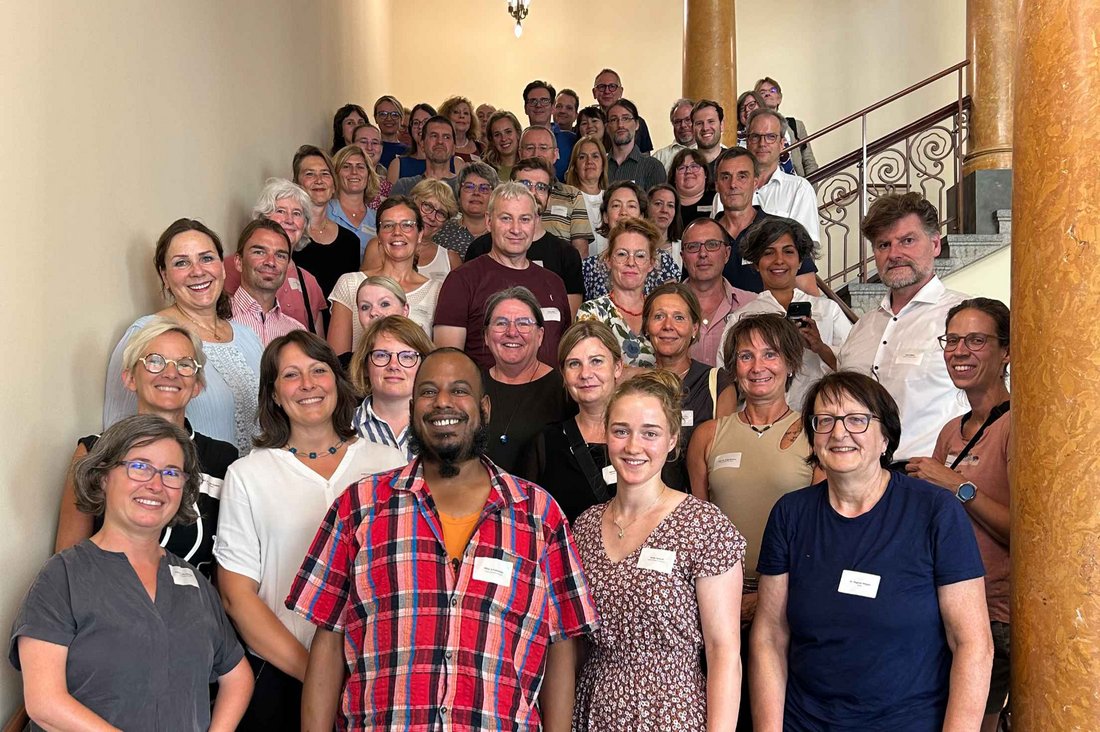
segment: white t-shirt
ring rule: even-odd
[[[608,247],[608,242],[606,238],[595,232],[602,224],[602,220],[600,210],[603,198],[603,191],[596,194],[590,194],[582,191],[581,194],[585,203],[588,216],[593,232],[595,238],[589,245],[589,256],[597,255],[603,252]]]
[[[442,281],[421,272],[430,278],[423,284],[414,290],[405,293],[409,307],[409,318],[422,327],[431,339],[435,308]],[[352,272],[342,275],[334,286],[329,298],[331,303],[338,303],[348,308],[352,314],[352,352],[356,347],[363,330],[359,321],[356,300],[358,288],[367,276],[361,272]],[[438,247],[446,259],[445,249]]]
[[[342,461],[330,479],[326,480],[284,449],[258,449],[228,467],[222,492],[214,553],[219,566],[258,582],[260,598],[308,650],[316,627],[299,615],[285,608],[284,600],[328,509],[345,489],[365,476],[403,466],[407,462],[404,454],[392,447],[360,439],[347,447]]]

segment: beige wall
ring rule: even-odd
[[[1010,306],[1011,253],[1011,245],[945,277],[944,282],[948,288],[976,297],[984,297],[995,298]]]
[[[380,93],[395,93],[408,104],[457,92],[521,112],[521,87],[536,76],[577,89],[587,104],[593,75],[603,65],[615,66],[650,124],[658,146],[669,141],[666,108],[679,95],[683,4],[672,0],[638,0],[615,4],[576,0],[537,1],[518,41],[500,0],[386,2],[382,0],[233,0],[122,0],[93,4],[64,0],[3,3],[0,14],[0,142],[7,155],[0,197],[9,206],[8,233],[1,245],[8,267],[0,293],[0,327],[5,335],[6,378],[0,381],[0,444],[0,563],[6,569],[0,592],[0,629],[6,632],[28,582],[50,551],[60,486],[76,437],[98,429],[106,356],[127,324],[159,303],[149,258],[155,237],[174,217],[201,217],[231,241],[265,176],[288,173],[291,152],[304,141],[327,143],[332,110],[349,99],[368,105]],[[962,58],[963,2],[934,0],[914,6],[900,0],[792,0],[780,15],[772,3],[737,2],[739,82],[743,89],[765,71],[781,80],[791,113],[820,126]],[[18,696],[19,678],[5,665],[0,674],[0,716],[10,713]],[[905,30],[882,41],[888,22]]]

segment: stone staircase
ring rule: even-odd
[[[1011,210],[996,210],[994,214],[997,234],[950,234],[944,237],[941,254],[935,262],[936,273],[941,277],[978,261],[1009,245],[1011,241]],[[878,306],[886,292],[886,287],[878,281],[877,273],[870,276],[871,281],[864,283],[852,282],[838,292],[841,297],[848,301],[853,310],[860,315]]]

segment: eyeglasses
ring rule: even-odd
[[[418,204],[422,215],[437,218],[446,218],[447,214],[445,210],[430,203],[425,202]]]
[[[143,365],[146,371],[152,374],[158,374],[164,371],[168,364],[173,364],[178,374],[182,377],[187,377],[194,376],[202,367],[198,362],[189,357],[185,357],[178,359],[168,359],[157,353],[152,353],[147,356],[138,359]]]
[[[811,426],[814,432],[820,434],[827,434],[832,432],[837,421],[842,421],[845,429],[851,434],[860,434],[867,431],[871,422],[877,418],[868,413],[854,413],[843,415],[836,415],[816,414],[811,419]]]
[[[608,125],[617,124],[628,124],[635,121],[635,117],[628,115],[621,116],[614,116],[608,117],[607,121]]]
[[[768,93],[774,94],[778,92],[778,89],[774,86],[767,86],[759,88],[759,93],[763,94]]]
[[[681,246],[684,253],[689,253],[693,254],[697,253],[703,248],[712,253],[719,251],[722,247],[727,246],[726,242],[721,240],[711,239],[711,240],[688,242],[683,242]]]
[[[527,317],[521,317],[513,320],[503,317],[499,317],[490,322],[490,327],[494,332],[501,333],[507,332],[513,325],[520,334],[529,334],[538,324],[535,319]]]
[[[527,100],[527,105],[533,107],[539,108],[544,107],[548,107],[552,104],[552,100],[548,98],[539,98],[537,99],[534,98]]]
[[[535,156],[536,151],[540,155],[548,154],[555,149],[553,145],[542,144],[542,145],[527,144],[523,146],[523,153],[528,156]]]
[[[633,260],[640,263],[643,263],[649,260],[649,253],[644,250],[639,250],[632,252],[622,249],[612,252],[612,258],[620,263],[624,263],[629,260]]]
[[[775,143],[779,139],[780,135],[777,133],[765,133],[767,134],[750,133],[747,137],[748,142],[757,144],[763,141],[767,142],[769,144]]]
[[[403,115],[397,111],[383,111],[376,113],[376,117],[380,119],[399,119]]]
[[[159,469],[145,461],[121,461],[116,464],[126,466],[128,478],[138,482],[149,482],[155,476],[159,474],[164,487],[170,489],[182,489],[190,476],[180,468],[172,467]]]
[[[703,169],[699,164],[692,162],[694,163],[685,164],[678,166],[674,171],[679,174],[690,173],[697,173]]]
[[[385,221],[378,225],[379,232],[390,233],[394,231],[399,225],[403,232],[410,233],[418,228],[416,220],[403,220],[401,221]]]
[[[692,126],[692,120],[690,116],[683,118],[675,119],[671,120],[674,127],[685,126]]]
[[[399,365],[406,368],[411,368],[417,365],[421,358],[420,352],[410,350],[395,352],[378,349],[369,352],[369,357],[371,362],[374,366],[382,368],[388,366],[391,362],[395,355]]]
[[[468,193],[478,192],[484,194],[491,193],[492,189],[491,185],[487,183],[477,184],[471,182],[467,182],[461,185],[462,190]]]
[[[961,336],[953,334],[942,335],[936,338],[942,350],[949,352],[956,350],[960,342],[964,343],[969,351],[975,352],[983,350],[990,339],[997,339],[997,336],[975,332]]]
[[[599,92],[603,93],[614,92],[618,91],[621,87],[619,83],[602,83],[600,84],[596,84],[595,88]]]
[[[550,190],[550,185],[546,183],[524,180],[518,180],[516,181],[530,190],[534,190],[540,193],[546,192]]]

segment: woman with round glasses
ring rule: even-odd
[[[389,164],[398,155],[403,154],[406,150],[405,144],[401,142],[401,124],[403,116],[403,108],[401,102],[395,97],[391,95],[385,95],[378,98],[374,105],[374,117],[381,135],[382,145],[382,153],[377,163],[383,167],[382,178],[386,177]]]
[[[448,218],[434,238],[434,242],[454,254],[449,258],[454,267],[460,266],[472,240],[488,232],[488,227],[486,214],[488,202],[493,190],[500,182],[495,170],[489,164],[479,161],[474,161],[465,166],[458,176],[458,217]],[[452,267],[435,268],[430,276],[435,276],[443,280]],[[421,266],[420,271],[426,274],[425,269]]]
[[[351,425],[358,398],[330,346],[318,337],[298,329],[269,343],[261,364],[259,417],[262,430],[253,452],[229,467],[224,487],[215,553],[218,565],[218,584],[227,613],[240,631],[256,681],[255,693],[238,730],[279,730],[297,727],[303,679],[315,627],[283,605],[291,584],[328,507],[348,485],[369,475],[403,465],[406,457],[396,449],[358,439]]]
[[[206,361],[201,342],[194,334],[170,320],[155,317],[134,332],[128,340],[122,355],[121,381],[125,388],[137,397],[137,414],[156,415],[181,428],[190,436],[198,453],[199,474],[198,495],[192,507],[196,516],[195,522],[166,528],[159,542],[170,552],[189,562],[210,579],[213,571],[212,549],[217,524],[220,493],[226,470],[238,457],[238,450],[232,445],[196,432],[185,416],[188,403],[203,390],[205,383],[204,368]],[[80,511],[76,498],[75,474],[70,470],[63,490],[54,552],[63,550],[88,538],[101,529],[104,517]],[[100,435],[90,435],[79,439],[73,458],[74,464],[94,448]]]
[[[333,313],[328,340],[333,349],[343,354],[356,348],[361,330],[360,319],[353,314],[358,310],[357,299],[358,288],[365,279],[374,276],[385,276],[396,282],[405,294],[409,317],[424,329],[426,334],[431,334],[436,301],[441,283],[418,272],[415,266],[415,258],[418,254],[424,225],[420,208],[410,197],[396,196],[386,200],[379,209],[378,251],[381,263],[375,268],[342,276],[331,295]]]
[[[359,240],[361,256],[370,240],[376,235],[376,209],[370,206],[380,190],[380,180],[363,150],[358,145],[347,145],[336,154],[333,162],[336,173],[336,196],[328,202],[328,216],[341,226],[355,233]]]
[[[484,339],[495,363],[486,373],[485,385],[491,404],[487,455],[507,472],[518,473],[521,455],[530,441],[548,425],[563,420],[567,412],[563,380],[559,372],[538,360],[538,352],[544,337],[544,320],[541,306],[532,292],[526,287],[516,286],[493,294],[486,302],[485,330]]]
[[[911,458],[905,468],[909,474],[937,485],[960,499],[970,519],[986,571],[985,592],[994,643],[993,669],[981,732],[994,732],[1007,699],[1009,682],[1009,579],[1010,571],[1009,538],[1010,515],[1009,448],[1011,425],[1007,380],[1010,357],[1010,311],[1001,301],[985,298],[975,298],[958,303],[947,315],[945,335],[938,337],[952,382],[965,393],[972,411],[947,423],[940,432],[932,456]]]
[[[678,211],[682,227],[686,227],[697,218],[712,216],[715,191],[708,163],[701,153],[696,149],[686,148],[676,153],[669,167],[668,182],[675,190],[679,200]]]
[[[771,511],[760,548],[758,600],[751,638],[752,711],[757,729],[903,729],[908,730],[979,729],[985,709],[993,652],[982,577],[985,571],[971,524],[959,499],[938,486],[887,469],[902,434],[898,410],[892,396],[873,378],[850,370],[825,375],[808,392],[802,430],[813,437],[811,461],[825,471],[825,481],[782,496]]]
[[[736,107],[737,113],[737,144],[742,147],[746,146],[748,130],[748,119],[752,112],[760,108],[764,108],[766,105],[764,98],[756,91],[745,91],[738,98]]]
[[[577,313],[577,321],[598,320],[610,328],[619,342],[625,366],[652,367],[656,362],[653,346],[644,333],[644,312],[646,278],[652,270],[656,254],[657,229],[650,222],[640,218],[627,217],[618,221],[608,234],[609,246],[605,255],[610,271],[611,286],[610,293],[584,302]]]
[[[122,373],[123,353],[132,335],[155,316],[165,317],[202,339],[207,362],[203,370],[205,388],[187,404],[187,415],[195,429],[209,437],[234,444],[240,453],[248,453],[255,430],[256,399],[260,358],[263,348],[255,332],[249,327],[230,320],[231,312],[229,298],[224,291],[226,272],[223,262],[223,247],[216,233],[197,220],[182,218],[172,223],[158,238],[154,253],[154,264],[164,292],[172,304],[154,314],[141,317],[133,323],[116,346],[110,359],[103,410],[103,426],[109,426],[123,417],[136,413],[138,399],[117,376]]]
[[[383,200],[389,195],[392,185],[386,178],[386,168],[379,162],[382,158],[383,148],[382,134],[376,126],[366,123],[356,127],[353,133],[352,144],[361,148],[375,172],[379,177],[379,191],[376,198]],[[376,207],[376,203],[371,207]]]
[[[94,534],[48,559],[27,593],[12,628],[8,657],[22,674],[24,702],[35,729],[158,729],[233,730],[247,705],[253,683],[240,646],[213,587],[194,567],[160,546],[163,534],[195,522],[201,469],[190,434],[153,413],[125,418],[108,428],[73,469],[73,496],[80,511],[96,516],[100,525]],[[210,681],[218,681],[218,696],[211,709]]]
[[[433,345],[416,323],[401,315],[388,315],[371,322],[366,328],[351,362],[350,377],[353,384],[365,397],[353,416],[353,426],[360,438],[399,449],[410,461],[413,456],[408,442],[409,407],[413,385],[421,360],[433,349]]]

